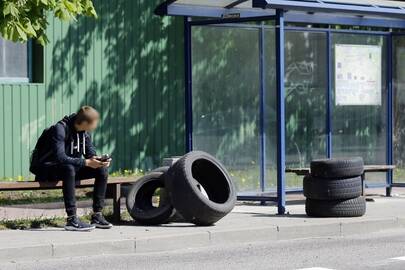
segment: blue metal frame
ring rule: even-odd
[[[158,7],[154,12],[159,15],[184,16],[186,13],[188,17],[189,16],[203,17],[212,18],[249,18],[267,16],[275,15],[274,10],[256,8],[258,9],[250,9],[232,8],[228,9],[224,7],[223,8],[204,6],[200,6],[196,5],[188,6],[174,3],[166,5],[162,8]]]
[[[387,164],[392,166],[393,162],[393,60],[393,43],[392,41],[393,37],[391,34],[387,42],[387,101]],[[387,172],[386,181],[387,186],[386,189],[386,195],[391,197],[391,193],[393,181],[393,171],[391,170]]]
[[[237,19],[242,18],[255,19],[262,16],[270,16],[275,15],[275,9],[278,8],[289,11],[285,13],[285,22],[300,22],[305,23],[349,25],[382,27],[387,28],[405,28],[405,20],[403,19],[405,14],[405,8],[399,8],[395,6],[390,7],[367,4],[363,5],[359,4],[344,4],[331,1],[311,0],[300,1],[284,0],[252,0],[253,5],[251,9],[234,7],[230,8],[224,7],[202,6],[179,4],[174,0],[167,0],[156,8],[155,13],[159,15],[188,16],[215,18],[233,18]],[[371,15],[374,17],[369,17],[364,15]]]
[[[326,57],[327,61],[327,87],[326,92],[327,90],[326,97],[326,137],[327,135],[326,142],[326,154],[327,158],[331,158],[332,156],[332,118],[331,120],[332,114],[332,57],[331,55],[332,47],[331,32],[329,31],[326,33],[327,37],[327,53]]]
[[[340,29],[326,28],[313,28],[294,26],[286,26],[284,30],[301,31],[314,32],[318,32],[329,33],[327,32],[334,33],[343,33],[361,35],[373,35],[390,36],[391,34],[390,32],[384,31],[363,30]]]
[[[357,26],[391,28],[397,28],[401,29],[405,28],[405,20],[389,18],[371,18],[355,16],[340,15],[338,16],[331,14],[314,14],[290,11],[285,13],[285,23],[301,23],[314,24],[337,25]],[[274,13],[257,14],[257,16],[251,17],[247,16],[243,16],[239,18],[224,18],[220,16],[223,12],[213,11],[200,14],[199,17],[201,16],[211,18],[219,18],[217,19],[202,19],[197,22],[212,21],[216,21],[219,23],[224,23],[228,20],[241,22],[242,21],[253,21],[264,20],[267,18],[275,17]],[[187,12],[185,9],[183,14],[180,11],[178,15],[185,14],[192,16],[193,13]],[[194,12],[201,12],[197,9],[193,9]]]
[[[333,15],[322,15],[302,14],[294,19],[293,13],[276,10],[276,16],[257,17],[244,19],[240,18],[192,21],[188,18],[184,19],[185,49],[185,60],[186,68],[185,72],[186,82],[186,145],[187,151],[192,150],[192,87],[191,60],[191,26],[196,25],[226,24],[230,26],[254,28],[260,28],[260,135],[260,184],[262,196],[239,194],[238,199],[242,200],[267,201],[277,200],[279,214],[285,214],[286,198],[286,193],[301,191],[303,189],[286,190],[285,163],[285,104],[284,73],[285,69],[284,56],[285,30],[324,32],[327,34],[327,98],[326,102],[327,110],[326,125],[327,147],[327,157],[332,157],[333,152],[332,145],[332,89],[332,33],[342,33],[387,36],[388,45],[387,52],[387,88],[387,164],[393,164],[392,141],[393,127],[392,123],[393,115],[392,63],[392,34],[384,31],[349,30],[297,27],[286,26],[286,22],[297,22],[309,18],[318,23],[326,23],[317,19],[328,17],[328,22],[332,24],[348,24],[384,27],[390,26],[391,19],[337,17]],[[264,29],[272,27],[263,24],[251,25],[241,25],[240,22],[269,20],[274,18],[276,22],[276,28],[277,102],[277,197],[273,197],[265,193],[266,165],[266,135],[264,123],[265,109],[266,84],[265,80]],[[392,172],[388,172],[385,185],[369,184],[368,187],[387,187],[387,196],[392,186],[401,186],[401,184],[393,184],[392,177]],[[396,19],[395,26],[405,28],[405,20],[400,22]]]
[[[185,106],[186,110],[185,115],[186,119],[186,128],[185,126],[186,132],[185,137],[186,145],[186,152],[192,151],[193,147],[193,139],[192,135],[193,129],[192,131],[193,126],[192,113],[192,60],[191,45],[192,47],[191,38],[191,26],[189,21],[189,17],[184,17],[184,48],[185,60],[184,58],[185,64]]]
[[[276,196],[264,195],[238,195],[237,198],[237,200],[244,201],[259,201],[263,203],[270,201],[277,202],[278,200]]]
[[[215,19],[211,19],[193,20],[189,22],[192,25],[216,25],[214,24],[222,25],[226,24],[227,25],[231,25],[235,23],[242,27],[244,26],[246,27],[247,25],[241,23],[248,22],[253,22],[268,21],[275,20],[276,16],[272,15],[274,16],[267,16],[251,18],[235,18]],[[256,27],[261,28],[261,24],[253,25],[255,24],[251,24],[247,26],[250,27]]]
[[[276,10],[276,80],[277,102],[277,186],[278,208],[278,214],[285,214],[286,198],[285,163],[285,90],[284,86],[285,70],[285,33],[284,10]]]
[[[262,23],[259,33],[259,54],[260,64],[259,68],[260,72],[260,187],[262,192],[264,192],[266,187],[265,188],[266,170],[266,130],[264,121],[265,117],[265,109],[266,87],[266,83],[265,76],[266,72],[265,65],[265,51],[264,47],[265,41],[264,28]]]
[[[285,21],[292,23],[322,24],[329,25],[366,26],[372,27],[393,28],[405,28],[405,20],[389,18],[369,18],[365,17],[353,16],[329,14],[315,14],[299,12],[294,12],[290,11],[285,14]]]
[[[394,17],[403,18],[405,14],[405,10],[399,6],[380,6],[369,4],[358,4],[342,3],[330,1],[325,2],[318,0],[314,1],[308,0],[303,1],[301,0],[253,0],[253,8],[257,8],[278,9],[300,11],[309,12],[340,13],[360,15],[370,15],[379,16]]]

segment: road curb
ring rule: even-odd
[[[21,260],[33,258],[38,259],[47,259],[52,257],[53,256],[52,245],[50,244],[43,244],[39,245],[22,247],[18,247],[4,248],[0,249],[0,262],[11,262],[17,260]],[[3,270],[3,267],[0,267],[1,270]]]
[[[359,234],[364,234],[376,232],[381,231],[385,229],[394,229],[403,227],[403,223],[397,218],[392,218],[388,219],[377,219],[362,221],[355,222],[341,223],[341,236],[347,236]]]
[[[143,253],[176,250],[188,248],[193,248],[206,246],[210,244],[209,232],[197,232],[195,233],[177,234],[161,236],[156,236],[144,238],[140,237],[135,239],[136,253]]]
[[[318,224],[308,224],[296,226],[268,226],[249,228],[237,228],[230,230],[211,230],[201,231],[194,233],[164,235],[149,237],[139,237],[131,239],[124,239],[63,244],[50,243],[41,245],[0,249],[0,269],[13,269],[20,261],[48,259],[57,258],[106,254],[119,254],[142,253],[169,251],[191,248],[202,247],[213,245],[267,241],[290,240],[308,238],[339,237],[372,233],[392,229],[405,228],[405,218],[387,218],[380,219],[353,221],[348,222],[344,221],[320,225]]]

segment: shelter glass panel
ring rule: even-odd
[[[325,32],[291,31],[287,31],[285,37],[285,75],[286,107],[286,167],[307,167],[312,159],[322,158],[326,157],[326,119],[327,111],[326,107],[328,82],[327,84],[327,36]],[[287,174],[287,187],[302,187],[302,177],[298,177],[294,174]]]
[[[265,96],[264,119],[264,129],[266,137],[265,145],[266,147],[266,180],[265,182],[267,190],[274,190],[277,186],[277,113],[276,92],[276,52],[275,31],[274,27],[269,27],[264,30],[264,55],[265,63],[264,61],[265,83]]]
[[[394,179],[394,182],[405,182],[405,93],[404,95],[405,87],[405,36],[393,36],[393,86],[394,94],[393,103],[394,116],[393,127],[394,130],[393,135],[393,144],[394,164],[397,165],[393,175]]]
[[[235,180],[239,191],[260,191],[260,185],[260,120],[260,95],[259,44],[260,32],[258,28],[242,27],[212,26],[192,26],[192,79],[193,85],[192,92],[193,124],[193,149],[206,151],[217,157],[227,168]]]
[[[386,36],[369,34],[332,33],[332,64],[333,94],[332,131],[333,157],[347,157],[362,156],[366,164],[386,164],[387,138],[387,63],[387,44]],[[385,173],[369,173],[366,178],[370,182],[385,182]]]

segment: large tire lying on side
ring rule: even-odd
[[[233,181],[224,167],[219,161],[212,156],[204,152],[198,151],[194,151],[185,155],[172,165],[165,176],[166,182],[166,187],[174,207],[186,221],[202,226],[212,225],[230,212],[234,208],[236,201],[236,191]]]
[[[356,197],[358,198],[343,200],[336,200],[324,201],[320,200],[306,199],[306,212],[308,216],[315,217],[359,217],[364,215],[366,211],[366,201],[364,197]]]
[[[145,225],[155,225],[167,223],[172,215],[174,214],[174,210],[169,198],[167,195],[167,191],[165,188],[164,172],[151,172],[140,179],[132,185],[126,200],[127,209],[132,218],[138,222]],[[159,204],[155,207],[152,202],[152,198],[157,190],[159,190],[160,196]]]
[[[168,166],[161,166],[163,167],[159,167],[152,170],[151,172],[159,172],[166,173],[170,167]]]
[[[121,185],[121,193],[123,197],[127,197],[129,193],[129,191],[133,184],[125,184]],[[170,166],[161,166],[163,167],[159,167],[155,169],[149,172],[161,172],[166,173],[169,167]],[[109,197],[105,196],[108,198],[112,198],[112,194],[108,194]]]
[[[355,198],[361,196],[362,192],[362,182],[360,176],[351,178],[339,179],[319,178],[307,175],[304,179],[303,183],[304,191],[304,195],[306,198],[318,200],[329,200],[348,199]]]
[[[171,216],[168,221],[169,223],[173,222],[177,223],[184,222],[184,218],[174,209],[173,208],[173,212]],[[170,167],[171,166],[162,166],[152,170],[151,172],[161,172],[166,173]],[[168,197],[169,196],[166,191],[163,196],[165,196],[168,198],[164,198],[170,200]]]
[[[334,179],[343,178],[347,178],[359,176],[363,174],[364,168],[364,163],[362,157],[355,157],[357,158],[345,159],[321,159],[312,161],[310,167],[311,175],[315,177],[326,178],[336,178]]]

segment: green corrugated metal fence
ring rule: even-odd
[[[51,42],[45,49],[45,84],[28,84],[0,85],[0,179],[7,177],[28,176],[29,156],[37,138],[45,127],[55,122],[70,112],[76,111],[79,106],[86,104],[96,107],[102,113],[102,125],[94,134],[95,143],[100,152],[113,154],[114,162],[111,171],[140,168],[147,169],[157,165],[163,156],[183,154],[184,150],[184,130],[183,33],[182,20],[168,17],[162,18],[153,15],[153,10],[159,1],[145,0],[120,0],[113,1],[97,0],[95,3],[99,16],[97,20],[80,18],[74,23],[62,23],[50,17],[48,35]]]

